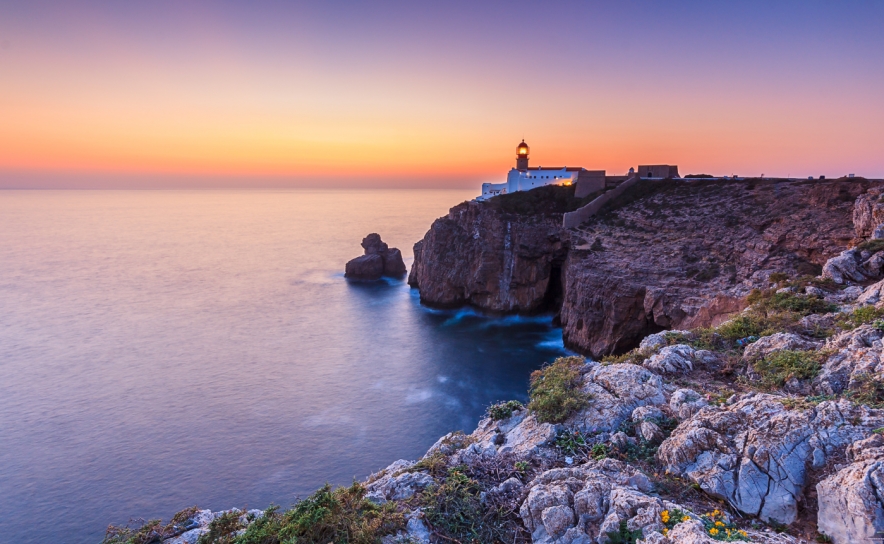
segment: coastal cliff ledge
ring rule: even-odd
[[[574,208],[572,187],[545,187],[522,194],[502,195],[485,202],[466,202],[451,209],[448,215],[435,221],[423,239],[414,246],[415,261],[408,282],[420,290],[421,302],[435,306],[472,305],[491,312],[531,312],[552,310],[560,317],[566,346],[587,356],[598,357],[631,349],[646,335],[666,329],[711,326],[746,307],[745,296],[754,288],[764,287],[771,272],[799,275],[819,275],[822,265],[854,238],[854,201],[876,183],[860,178],[845,178],[834,180],[667,180],[642,182],[608,204],[599,214],[573,230],[561,228],[561,214]]]

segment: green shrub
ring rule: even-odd
[[[884,250],[884,240],[880,239],[870,239],[859,244],[854,248],[860,251],[869,251],[873,253],[877,253],[879,251]]]
[[[769,281],[775,284],[788,280],[788,275],[784,273],[776,272],[769,275]]]
[[[463,544],[482,544],[500,542],[524,542],[528,536],[518,515],[518,509],[521,502],[517,496],[514,501],[489,493],[483,501],[483,493],[486,489],[481,480],[482,474],[497,473],[500,466],[483,467],[479,465],[460,466],[449,469],[448,474],[439,485],[430,486],[421,493],[418,500],[423,509],[426,523],[439,542],[459,542]],[[484,482],[489,485],[497,485],[498,479]],[[529,468],[525,463],[524,470]]]
[[[280,544],[281,541],[279,535],[284,526],[283,520],[283,516],[280,512],[278,506],[271,506],[265,511],[263,516],[258,518],[251,523],[243,535],[237,537],[234,544]]]
[[[627,520],[620,520],[619,529],[616,531],[606,532],[609,544],[636,544],[637,540],[643,537],[643,531],[639,529],[632,531],[628,529]]]
[[[852,329],[868,323],[874,323],[884,316],[884,309],[879,309],[872,306],[862,306],[849,313],[843,314],[839,316],[836,323],[840,327],[844,329]]]
[[[208,531],[199,537],[198,544],[232,544],[235,539],[235,533],[241,529],[245,528],[245,524],[242,521],[243,512],[239,511],[228,511],[212,521],[208,527]]]
[[[494,420],[502,420],[511,417],[514,411],[520,410],[524,407],[522,403],[515,400],[505,402],[497,403],[490,406],[487,411],[488,415]]]
[[[405,526],[404,514],[396,511],[395,503],[388,503],[380,506],[365,498],[365,488],[360,484],[354,482],[350,487],[333,489],[329,485],[325,485],[309,497],[299,502],[290,510],[284,513],[280,521],[279,541],[296,543],[363,544],[378,544],[383,536],[395,533]]]
[[[145,522],[141,519],[139,528],[121,527],[110,525],[107,529],[102,544],[147,544],[170,538],[184,531],[186,523],[198,513],[199,509],[195,506],[182,510],[174,515],[168,524],[164,525],[157,519]]]
[[[626,363],[641,364],[642,362],[653,354],[653,350],[641,349],[636,348],[620,355],[609,355],[601,358],[600,362],[605,365]]]
[[[530,401],[528,407],[534,413],[540,422],[553,423],[561,423],[573,413],[581,409],[587,405],[591,397],[581,389],[582,385],[582,376],[580,372],[585,363],[584,359],[580,357],[560,357],[551,364],[531,374],[530,383]]]
[[[804,316],[816,313],[826,313],[836,311],[838,307],[819,298],[791,292],[777,292],[773,290],[761,290],[755,289],[747,296],[747,301],[757,309],[765,312],[776,311],[789,311]]]
[[[754,364],[754,369],[760,376],[761,382],[765,387],[772,388],[782,387],[790,378],[805,379],[811,379],[817,376],[821,367],[821,360],[824,356],[823,352],[808,350],[783,350],[771,354]]]
[[[555,446],[566,455],[574,455],[581,451],[587,444],[584,436],[578,431],[573,431],[569,429],[564,429],[557,434],[555,441]]]
[[[866,405],[873,408],[880,408],[884,407],[884,383],[879,376],[867,375],[856,380],[846,395],[850,400],[858,404]]]

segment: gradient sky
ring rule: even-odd
[[[483,181],[501,181],[514,162],[515,145],[524,137],[532,148],[532,165],[569,165],[620,173],[640,163],[678,163],[681,173],[857,176],[884,177],[884,1],[811,1],[423,2],[356,2],[82,1],[0,1],[0,187],[361,186],[472,187]]]

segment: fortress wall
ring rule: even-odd
[[[576,187],[575,194],[576,198],[583,198],[595,192],[604,190],[606,185],[605,176],[605,171],[581,171],[578,176],[575,183]]]
[[[588,204],[572,212],[565,213],[563,217],[563,228],[573,228],[578,226],[596,214],[606,204],[613,199],[619,196],[628,189],[640,181],[640,177],[636,175],[622,183],[615,188],[601,195]]]

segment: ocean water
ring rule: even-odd
[[[412,246],[449,207],[473,196],[473,191],[230,191],[0,191],[0,543],[99,543],[107,523],[124,524],[132,518],[165,518],[189,504],[207,508],[287,506],[324,483],[347,484],[400,458],[417,459],[440,435],[457,429],[471,431],[490,402],[514,398],[525,400],[529,372],[564,352],[560,331],[552,327],[550,317],[486,317],[472,310],[442,311],[421,307],[416,293],[398,279],[369,284],[349,283],[342,274],[345,261],[360,254],[362,236],[377,231],[412,264]]]

